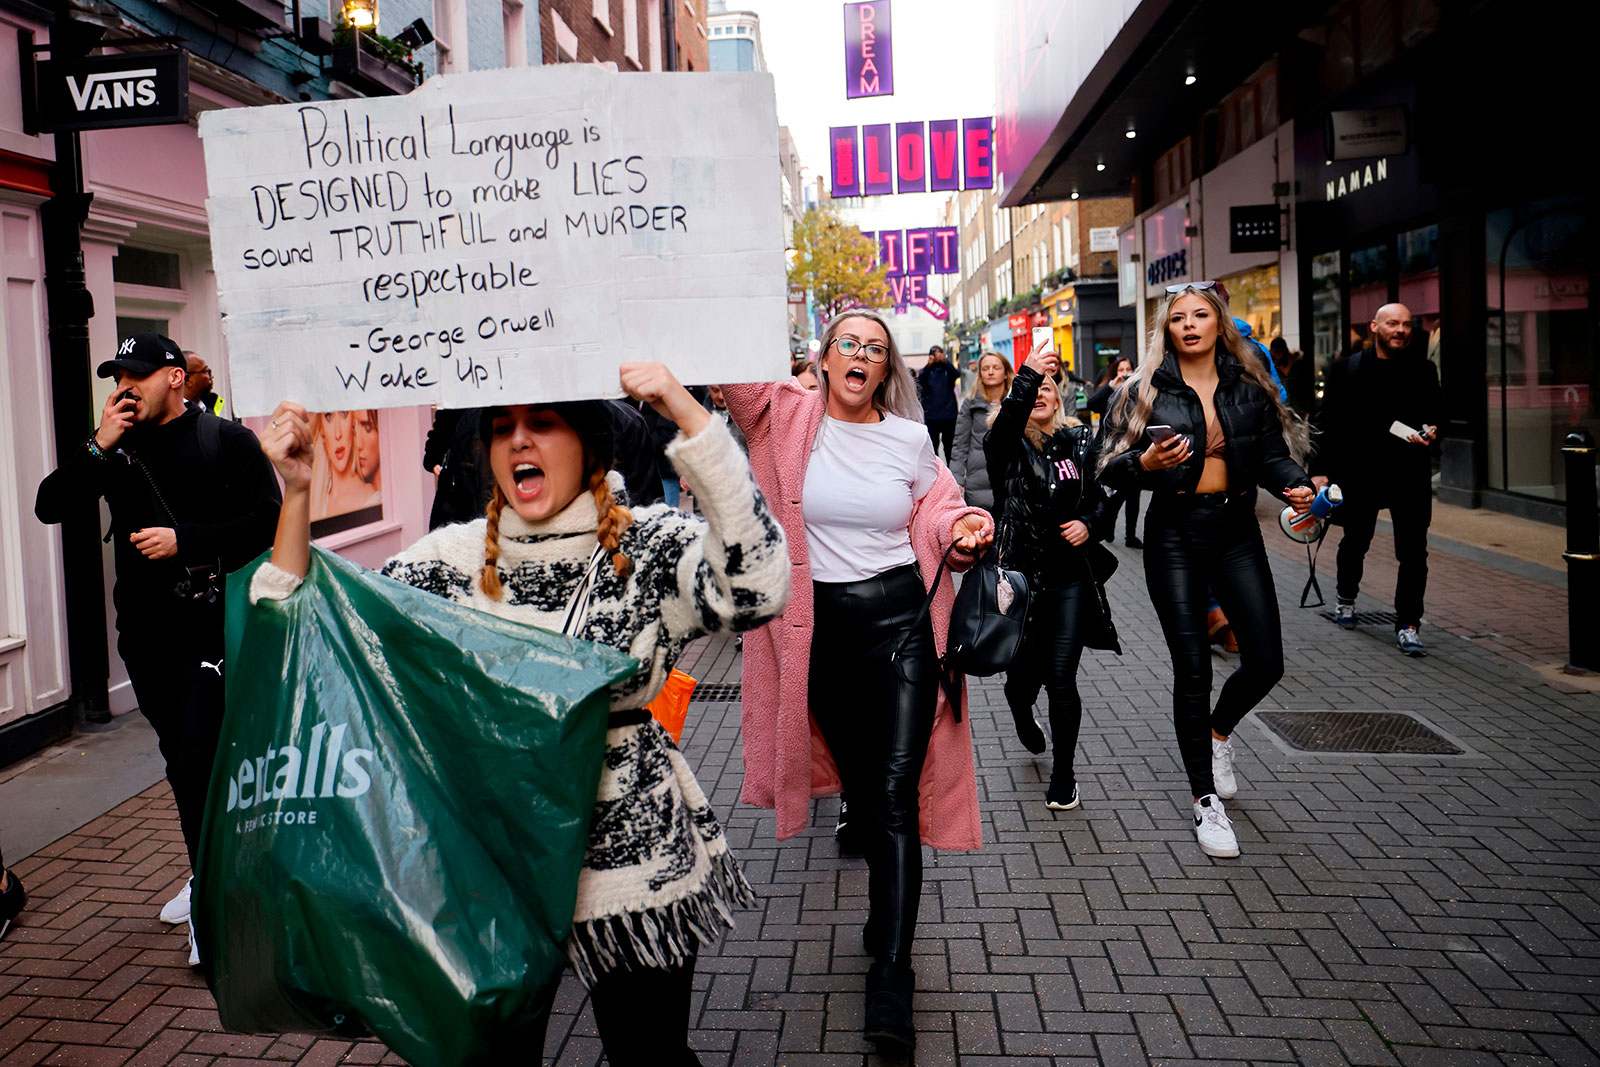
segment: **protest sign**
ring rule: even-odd
[[[214,264],[230,354],[234,406],[239,415],[267,414],[283,398],[316,411],[434,404],[467,407],[618,395],[618,363],[659,358],[687,383],[774,380],[787,374],[786,277],[780,216],[775,95],[766,74],[617,74],[589,64],[466,73],[431,79],[408,96],[207,111],[201,116]]]

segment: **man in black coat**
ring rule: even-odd
[[[196,858],[210,773],[216,755],[223,709],[223,577],[272,545],[281,499],[278,483],[253,431],[185,404],[186,361],[176,343],[156,333],[141,333],[122,342],[115,358],[100,364],[97,374],[117,381],[96,429],[39,485],[35,511],[41,522],[59,523],[83,501],[104,497],[110,509],[116,574],[113,596],[119,647],[139,707],[157,734],[191,864]],[[162,911],[162,919],[176,924],[188,919],[188,888]],[[191,933],[191,963],[199,962]]]
[[[959,404],[956,391],[961,375],[946,358],[941,346],[935,345],[930,349],[927,364],[917,376],[920,398],[923,408],[924,421],[937,454],[942,438],[945,461],[950,461]]]
[[[1426,652],[1419,635],[1427,575],[1427,535],[1432,510],[1431,451],[1443,413],[1443,396],[1436,370],[1422,352],[1411,350],[1412,318],[1409,308],[1397,303],[1379,307],[1371,323],[1372,347],[1330,365],[1318,425],[1321,440],[1310,470],[1318,487],[1338,483],[1345,496],[1332,518],[1344,528],[1337,555],[1337,599],[1335,620],[1347,630],[1356,627],[1354,606],[1379,511],[1387,508],[1391,515],[1398,572],[1395,596],[1397,646],[1408,655],[1419,656]]]

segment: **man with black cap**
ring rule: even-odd
[[[121,341],[116,357],[98,366],[99,377],[116,379],[97,428],[39,485],[35,513],[43,523],[60,523],[82,500],[104,497],[110,509],[117,575],[114,590],[118,644],[138,705],[157,733],[192,867],[197,853],[207,787],[216,752],[223,709],[223,575],[254,558],[272,544],[281,499],[277,481],[253,431],[185,405],[186,359],[174,341],[155,333],[140,333]],[[175,924],[188,920],[190,891],[188,886],[162,910],[162,920]],[[191,964],[199,963],[191,929]]]

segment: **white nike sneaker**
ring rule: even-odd
[[[192,875],[181,891],[164,905],[160,912],[159,917],[161,921],[170,925],[182,924],[189,921],[192,901]]]
[[[1216,794],[1223,799],[1231,799],[1237,793],[1237,784],[1233,762],[1234,757],[1232,739],[1222,740],[1213,737],[1211,741],[1212,753],[1212,769]]]
[[[1208,794],[1194,804],[1194,817],[1197,840],[1203,852],[1209,856],[1221,858],[1239,857],[1240,852],[1236,837],[1231,827],[1231,822],[1225,814],[1221,800],[1216,794]]]

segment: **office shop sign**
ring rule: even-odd
[[[188,74],[188,53],[178,49],[157,51],[38,62],[35,66],[34,110],[31,127],[36,133],[184,123],[189,119]]]

